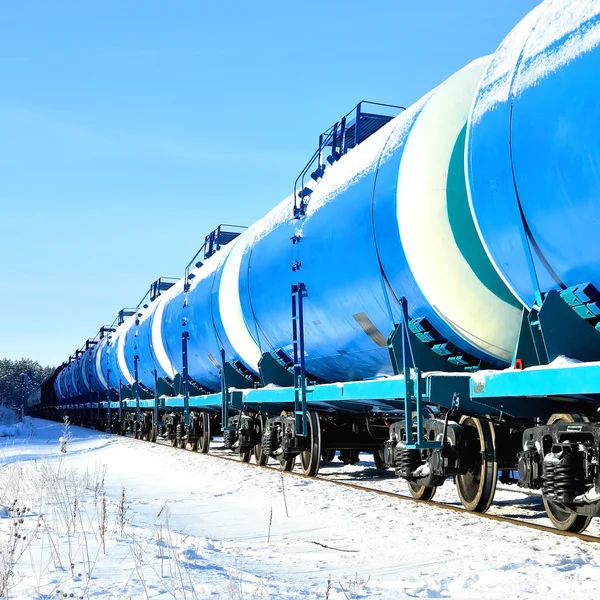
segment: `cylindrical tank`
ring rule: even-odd
[[[104,335],[99,341],[95,348],[92,366],[92,371],[91,378],[96,386],[95,391],[101,395],[108,389],[107,372],[107,355],[109,348],[109,335]]]
[[[161,334],[168,359],[174,371],[181,373],[182,367],[182,334],[187,333],[189,375],[199,384],[209,390],[219,390],[220,386],[221,349],[225,350],[226,360],[232,363],[245,360],[235,349],[224,328],[222,315],[223,307],[221,301],[227,302],[227,297],[220,296],[219,292],[224,270],[228,261],[238,244],[243,242],[250,233],[247,229],[238,238],[210,257],[202,266],[191,271],[190,288],[186,293],[183,279],[174,285],[166,294],[160,322],[156,322],[157,333]]]
[[[66,398],[67,394],[66,390],[63,385],[64,375],[65,377],[66,366],[63,364],[61,369],[58,373],[55,380],[54,387],[55,392],[58,398],[62,400]]]
[[[70,361],[65,370],[65,374],[63,380],[63,385],[66,392],[66,396],[69,398],[74,398],[75,394],[73,387],[73,380],[72,376],[73,368],[73,363],[74,362]]]
[[[89,377],[90,363],[92,352],[92,348],[87,348],[82,355],[79,367],[79,375],[81,394],[87,394],[91,391]]]
[[[165,303],[172,292],[168,290],[149,302],[147,306],[139,308],[132,321],[128,326],[124,334],[122,349],[123,357],[130,376],[126,382],[131,385],[134,381],[135,369],[135,362],[134,357],[138,355],[138,379],[140,383],[154,392],[155,382],[154,370],[158,377],[172,379],[175,373],[167,357],[160,332],[160,324]]]
[[[135,316],[129,317],[125,322],[117,326],[114,332],[109,333],[105,353],[102,359],[101,365],[104,376],[110,388],[115,390],[119,389],[120,385],[126,385],[133,382],[133,374],[130,373],[123,355],[123,349],[124,335],[129,328],[134,324]]]
[[[109,350],[109,367],[111,371],[110,382],[111,388],[118,389],[122,385],[131,385],[134,381],[134,376],[133,365],[130,371],[129,365],[125,357],[125,343],[127,334],[135,325],[137,317],[137,310],[135,314],[129,317],[109,336],[110,343]]]
[[[467,157],[471,208],[487,252],[498,272],[516,296],[527,307],[534,305],[536,286],[541,292],[591,282],[600,287],[600,247],[594,243],[600,221],[600,203],[597,198],[600,187],[600,106],[600,3],[596,0],[548,0],[532,11],[507,37],[494,55],[482,78],[472,110],[468,128]]]
[[[83,392],[83,385],[81,381],[80,375],[81,361],[81,356],[77,356],[71,366],[71,385],[75,397],[79,397]]]
[[[89,364],[89,379],[92,392],[97,394],[105,389],[100,378],[101,375],[99,367],[99,361],[102,339],[92,347]]]

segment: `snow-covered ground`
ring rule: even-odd
[[[594,598],[600,585],[600,546],[567,538],[336,486],[325,482],[285,476],[276,471],[253,468],[203,455],[72,427],[66,455],[60,452],[59,437],[64,434],[62,425],[28,418],[18,436],[0,439],[0,569],[0,586],[7,582],[6,598],[217,599],[327,599],[331,600],[421,598]],[[391,476],[374,483],[375,471],[365,455],[365,462],[350,468],[335,462],[322,470],[325,477],[344,479],[405,493],[405,485]],[[508,489],[499,490],[494,512],[546,522],[539,498]],[[454,488],[446,484],[437,498],[456,503]],[[598,534],[598,527],[593,523],[590,533]]]
[[[16,413],[12,410],[4,406],[0,406],[0,437],[7,437],[28,435],[31,424],[30,422],[24,423],[19,421]]]

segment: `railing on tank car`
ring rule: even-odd
[[[205,236],[205,240],[203,244],[192,258],[185,268],[184,281],[184,292],[188,292],[191,286],[190,282],[194,275],[189,272],[192,267],[198,268],[202,266],[202,261],[196,259],[202,254],[205,261],[219,250],[239,236],[248,227],[228,224],[221,224],[214,230]]]
[[[367,105],[390,109],[394,111],[402,111],[406,108],[402,106],[366,101],[361,101],[347,113],[337,122],[320,135],[317,149],[297,178],[294,184],[294,218],[299,218],[304,215],[307,203],[313,191],[306,180],[310,170],[310,178],[317,183],[323,176],[328,163],[332,165],[351,149],[355,147],[365,140],[391,120],[399,113],[389,115],[382,112],[366,112],[363,107]],[[331,148],[331,153],[325,158],[326,148]]]

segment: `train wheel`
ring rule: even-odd
[[[435,494],[436,490],[436,486],[419,486],[413,483],[408,482],[408,488],[410,493],[412,497],[419,500],[428,501],[432,499]]]
[[[543,504],[547,514],[554,526],[561,531],[567,531],[577,533],[583,532],[589,525],[592,519],[592,516],[578,515],[562,508],[557,504],[543,497]],[[553,414],[548,421],[548,425],[560,422],[589,422],[586,416],[575,414],[562,414]]]
[[[295,461],[296,457],[295,456],[289,457],[291,458],[286,458],[282,455],[278,458],[281,468],[281,470],[289,472],[292,471],[295,465]]]
[[[316,411],[310,411],[307,413],[308,433],[307,440],[308,448],[301,453],[300,457],[303,470],[306,476],[316,476],[319,470],[321,459],[321,434],[320,419]]]
[[[254,446],[254,455],[256,464],[260,466],[266,466],[269,458],[268,454],[264,451],[261,443],[259,443]],[[266,419],[263,415],[259,416],[260,421],[260,425],[261,437],[263,432],[265,428]]]
[[[561,508],[560,506],[543,498],[544,507],[548,516],[555,527],[562,531],[567,531],[577,533],[583,532],[589,525],[592,519],[591,516],[580,515],[573,513]]]
[[[265,466],[268,464],[269,456],[265,453],[261,444],[257,444],[254,448],[254,452],[255,460],[256,464],[260,466]]]
[[[200,435],[198,441],[198,449],[200,452],[205,454],[209,452],[210,446],[210,422],[209,413],[205,411],[201,411],[199,420],[200,430]]]
[[[172,448],[173,447],[177,447],[178,445],[179,427],[177,424],[174,429],[170,430],[168,434],[169,436],[169,442]]]
[[[467,443],[471,443],[475,458],[473,468],[465,474],[457,475],[455,479],[458,494],[461,502],[466,509],[473,512],[487,512],[492,502],[496,487],[498,471],[495,446],[495,431],[492,423],[472,417],[462,416],[460,423],[465,429],[465,433],[470,436]]]
[[[387,470],[388,468],[385,462],[384,457],[384,453],[383,449],[373,451],[374,464],[377,470]]]
[[[336,454],[336,450],[334,449],[329,449],[325,450],[322,450],[321,455],[321,460],[324,462],[332,462],[334,459]]]

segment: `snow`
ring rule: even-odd
[[[472,112],[471,119],[475,124],[489,111],[493,110],[497,105],[508,101],[513,81],[513,72],[521,56],[522,49],[544,9],[546,4],[540,4],[521,20],[506,37],[493,55],[480,83],[480,88]]]
[[[412,474],[416,477],[425,477],[431,474],[431,468],[428,462],[427,464],[420,465]]]
[[[485,113],[492,110],[499,104],[508,101],[510,93],[517,97],[529,88],[537,85],[545,78],[581,56],[597,48],[600,43],[600,0],[579,0],[575,2],[566,2],[562,0],[546,0],[531,11],[509,34],[497,49],[481,82],[479,96],[473,108],[472,120],[477,123]],[[518,64],[518,76],[513,73]]]
[[[566,3],[562,0],[547,0],[542,16],[536,24],[534,34],[528,42],[523,55],[523,62],[516,89],[517,93],[537,84],[544,78],[586,53],[600,45],[600,21],[598,17],[600,10],[600,2],[596,0],[580,0]]]
[[[574,500],[575,502],[588,503],[592,503],[597,502],[600,498],[600,492],[595,489],[595,487],[592,487],[584,494],[575,497]]]
[[[5,572],[6,553],[11,543],[26,549],[16,563],[9,598],[91,597],[101,599],[135,598],[295,599],[502,598],[532,598],[569,598],[575,588],[579,598],[595,597],[600,580],[598,552],[594,544],[422,505],[250,466],[166,447],[70,426],[69,451],[61,456],[58,440],[64,433],[62,424],[28,419],[34,435],[0,441],[0,505],[9,516],[0,520],[0,578]],[[391,474],[377,472],[366,454],[359,465],[346,466],[334,461],[323,468],[322,477],[406,493],[406,486]],[[528,495],[504,486],[498,493],[492,512],[548,525],[538,495]],[[457,495],[449,483],[439,490],[437,499],[457,505]],[[590,533],[599,534],[593,522]],[[216,455],[230,455],[222,449]]]
[[[30,428],[29,424],[24,423],[18,420],[16,412],[6,407],[0,406],[0,438],[28,435],[30,432]]]
[[[0,437],[4,437],[19,436],[23,429],[23,423],[16,423],[9,425],[3,424],[5,425],[0,425]]]

